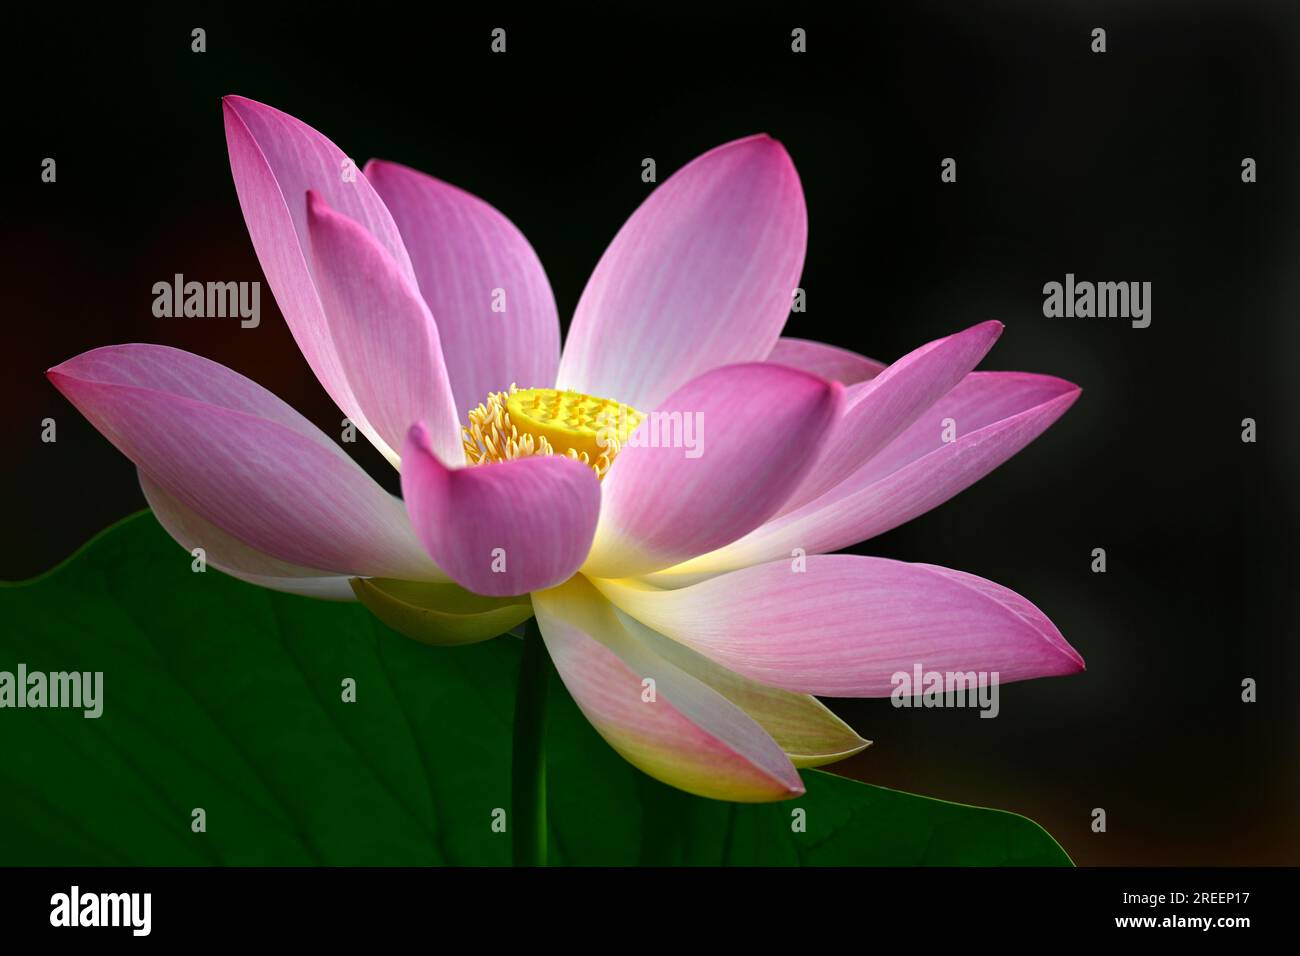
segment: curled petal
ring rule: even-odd
[[[459,469],[449,468],[434,454],[426,428],[413,425],[403,448],[402,488],[411,521],[426,549],[457,583],[476,594],[495,596],[517,595],[558,584],[574,573],[587,555],[600,510],[600,486],[594,472],[587,466],[561,455],[536,456]]]

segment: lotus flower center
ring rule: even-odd
[[[612,400],[570,391],[542,388],[519,389],[512,384],[509,391],[490,393],[485,402],[468,412],[468,425],[463,427],[463,444],[468,463],[474,465],[505,461],[536,455],[563,454],[592,468],[598,478],[603,478],[631,432],[640,424],[643,415],[634,408]]]

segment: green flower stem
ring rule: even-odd
[[[524,647],[521,660],[515,704],[512,761],[512,805],[509,830],[512,834],[513,860],[515,866],[545,866],[547,858],[546,762],[544,742],[549,675],[548,656],[536,620],[531,618],[525,625]]]

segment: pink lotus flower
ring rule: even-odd
[[[797,768],[836,761],[868,745],[812,696],[887,696],[895,671],[997,671],[1005,681],[1076,672],[1084,663],[1043,613],[1015,592],[958,570],[832,552],[895,527],[950,498],[1022,449],[1075,402],[1079,388],[1052,376],[972,371],[1002,331],[991,321],[925,345],[888,366],[837,348],[780,336],[803,265],[807,224],[801,184],[785,148],[763,135],[727,143],[694,160],[653,191],[612,240],[582,295],[562,354],[555,301],[535,251],[503,214],[472,195],[400,165],[374,160],[358,174],[335,144],[290,116],[244,98],[224,100],[230,158],[239,200],[266,278],[306,360],[343,412],[401,471],[402,500],[389,495],[332,440],[272,394],[235,372],[182,350],[140,344],[94,349],[48,371],[51,380],[138,468],[143,491],[159,520],[184,548],[204,547],[209,564],[261,586],[327,598],[361,599],[382,618],[424,641],[453,644],[491,638],[534,616],[557,670],[582,710],[614,749],[646,773],[692,793],[742,802],[781,799],[803,792]],[[638,442],[638,420],[672,439]],[[943,420],[956,422],[957,440],[943,441]]]

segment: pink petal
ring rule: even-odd
[[[425,174],[391,162],[372,160],[366,165],[366,175],[393,214],[413,263],[422,294],[437,321],[457,409],[463,413],[481,403],[489,392],[506,390],[513,383],[522,388],[554,386],[559,359],[560,335],[555,300],[540,260],[521,232],[505,216],[479,198]],[[504,293],[504,312],[492,310],[497,289]]]
[[[598,263],[579,301],[560,362],[559,386],[618,400],[643,410],[658,406],[670,393],[698,375],[720,365],[761,360],[770,353],[785,322],[803,264],[807,232],[806,211],[799,178],[783,146],[763,134],[725,144],[697,158],[656,188],[622,227]]]
[[[714,369],[682,387],[640,424],[604,479],[601,525],[585,572],[614,578],[664,568],[737,539],[772,516],[815,461],[843,402],[843,386],[788,368],[763,362]],[[664,427],[669,415],[678,416],[682,429]],[[672,447],[651,447],[654,438]]]
[[[308,247],[306,193],[316,189],[332,207],[362,225],[389,254],[398,269],[414,283],[414,273],[394,221],[376,192],[340,149],[318,132],[285,113],[243,97],[229,95],[223,99],[228,150],[234,181],[251,239],[273,295],[303,355],[327,392],[363,433],[391,458],[396,454],[378,436],[358,406],[335,349],[316,287]]]
[[[765,361],[800,369],[829,380],[838,381],[847,386],[870,380],[886,368],[886,364],[860,355],[851,351],[819,342],[783,336],[775,344]]]
[[[333,442],[274,395],[235,372],[195,355],[162,346],[129,345],[91,350],[48,371],[49,379],[109,440],[176,501],[247,546],[285,562],[337,574],[432,579],[443,577],[416,540],[400,502],[385,492]]]
[[[1021,373],[973,372],[880,453],[839,484],[805,506],[775,518],[736,543],[655,576],[658,582],[673,585],[787,556],[797,547],[809,554],[839,550],[889,530],[943,503],[1008,460],[1056,421],[1079,396],[1078,386],[1054,377]],[[957,441],[943,442],[944,419],[954,420]]]
[[[592,469],[562,455],[538,456],[459,469],[447,468],[432,451],[426,429],[413,425],[403,449],[402,490],[412,522],[426,549],[457,583],[476,594],[495,596],[517,595],[558,584],[577,571],[588,551],[600,510],[600,486]]]
[[[255,585],[294,594],[338,601],[356,600],[348,577],[287,563],[250,547],[184,506],[141,470],[139,478],[143,493],[156,518],[168,533],[187,551],[202,548],[207,565]]]
[[[1000,683],[1081,671],[1084,662],[1042,612],[1016,593],[974,576],[928,565],[849,555],[812,555],[801,572],[787,559],[732,572],[678,590],[655,590],[633,582],[597,580],[592,583],[629,615],[751,680],[794,691],[827,696],[888,696],[893,688],[891,675],[921,666],[924,671],[997,673]]]
[[[878,481],[904,467],[940,452],[954,453],[965,439],[974,439],[988,429],[1031,419],[1042,426],[1032,437],[1040,433],[1075,402],[1082,391],[1077,385],[1054,376],[1012,372],[975,372],[968,375],[862,469],[861,480]],[[950,419],[957,441],[944,442],[945,424]],[[1044,412],[1055,412],[1047,422],[1041,422]]]
[[[533,594],[534,609],[546,646],[569,692],[602,737],[628,761],[656,779],[700,796],[742,802],[763,802],[800,795],[804,788],[796,770],[774,740],[751,718],[715,690],[659,656],[623,628],[608,603],[580,576],[559,588]],[[645,680],[653,681],[653,698],[649,693]]]
[[[837,422],[820,461],[782,507],[783,512],[792,511],[837,485],[892,441],[972,370],[997,340],[1004,326],[998,321],[987,321],[964,331],[926,344],[901,358],[872,379],[849,389],[846,412]]]
[[[459,420],[441,350],[438,328],[414,285],[380,243],[358,223],[330,209],[319,193],[308,193],[308,231],[317,284],[338,357],[361,409],[384,442],[392,449],[399,449],[412,422],[424,421],[432,436],[434,450],[442,459],[458,465],[464,462]]]
[[[660,657],[718,692],[755,720],[777,743],[797,768],[823,766],[852,756],[870,745],[815,697],[761,684],[725,668],[683,644],[659,634],[616,608],[619,622],[631,635]]]

